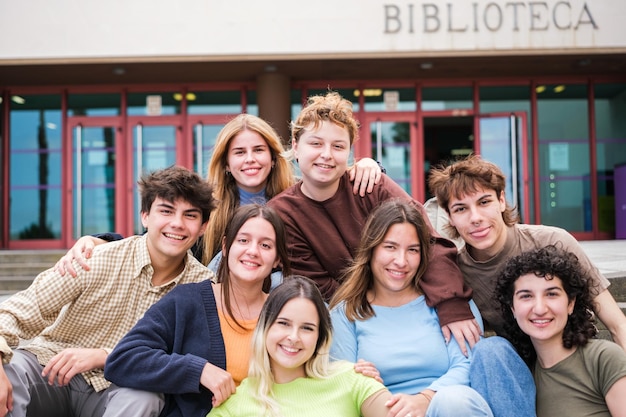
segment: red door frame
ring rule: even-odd
[[[410,156],[409,163],[412,168],[410,181],[411,185],[411,195],[416,200],[422,202],[425,196],[424,182],[425,178],[423,167],[424,155],[423,141],[418,139],[417,116],[415,112],[410,111],[408,112],[368,112],[363,114],[360,132],[360,140],[355,144],[354,149],[355,158],[372,157],[371,131],[370,124],[377,121],[386,122],[402,122],[409,123],[410,127]]]
[[[519,112],[506,112],[484,113],[475,115],[474,120],[474,127],[475,147],[474,149],[475,153],[480,155],[480,146],[481,144],[479,119],[486,118],[507,118],[511,116],[515,116],[521,120],[521,151],[522,155],[517,156],[522,165],[522,175],[521,182],[523,199],[523,203],[522,207],[516,207],[520,211],[525,223],[530,223],[530,188],[528,162],[528,116],[526,112]],[[535,177],[533,181],[533,187],[538,187],[538,178]],[[520,182],[518,178],[518,183]]]
[[[69,247],[75,243],[73,236],[73,222],[75,215],[73,207],[74,195],[73,182],[74,184],[73,159],[74,148],[73,139],[73,129],[78,126],[87,127],[113,127],[115,131],[115,147],[116,151],[115,172],[115,211],[116,215],[115,226],[116,231],[123,233],[128,229],[128,218],[125,214],[131,212],[132,207],[127,206],[133,201],[128,197],[132,196],[132,184],[129,189],[127,170],[127,161],[128,155],[124,150],[124,129],[122,117],[103,117],[71,116],[67,119],[63,149],[64,170],[63,175],[63,189],[67,198],[63,199],[62,208],[63,217],[62,224],[62,247]]]

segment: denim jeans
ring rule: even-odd
[[[536,390],[531,371],[515,350],[510,342],[501,337],[493,336],[481,340],[475,346],[472,352],[472,359],[470,367],[470,386],[480,393],[489,405],[495,417],[515,417],[519,416],[530,417],[536,417]]]
[[[426,417],[495,417],[486,402],[476,390],[464,385],[452,385],[440,389],[433,398],[426,412]]]

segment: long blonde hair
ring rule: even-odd
[[[282,416],[279,405],[273,395],[272,387],[275,380],[271,371],[270,360],[266,345],[267,335],[270,328],[275,322],[283,307],[291,300],[297,298],[308,299],[315,305],[319,320],[319,328],[318,338],[314,353],[304,364],[306,376],[310,378],[327,378],[337,367],[330,362],[330,347],[332,340],[332,326],[329,312],[317,286],[311,279],[298,275],[294,275],[285,278],[284,282],[272,290],[262,309],[253,337],[253,345],[248,376],[250,379],[253,395],[263,408],[259,415],[276,417]]]
[[[256,116],[248,114],[240,114],[228,122],[222,129],[217,136],[212,157],[209,164],[207,180],[213,186],[217,207],[212,213],[204,237],[204,245],[203,262],[208,265],[211,260],[221,249],[221,240],[224,235],[225,229],[235,210],[240,205],[239,192],[237,184],[232,175],[226,175],[226,169],[228,152],[231,141],[240,133],[247,130],[255,132],[262,136],[269,147],[274,165],[269,174],[266,185],[265,195],[268,200],[295,183],[292,164],[283,157],[284,148],[280,138],[274,129],[264,120]]]

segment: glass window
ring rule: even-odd
[[[365,111],[415,111],[417,107],[415,91],[415,88],[364,88],[362,91],[365,98]],[[354,92],[357,98],[361,91],[357,90]]]
[[[68,94],[68,116],[117,116],[121,114],[121,95],[116,93],[112,94]]]
[[[353,108],[353,112],[355,113],[359,111],[359,98],[357,95],[359,90],[355,87],[356,88],[346,88],[334,89],[334,88],[330,90],[338,93],[344,98],[352,102]],[[328,87],[321,89],[308,89],[308,97],[318,95],[325,96],[329,91]],[[298,112],[302,109],[300,108]]]
[[[460,109],[473,109],[473,100],[472,87],[424,87],[422,90],[422,98],[421,109],[424,111],[436,111]]]
[[[178,92],[143,92],[141,93],[130,93],[127,95],[128,101],[128,115],[150,115],[154,116],[165,115],[173,115],[181,113],[181,109],[182,93]]]
[[[532,132],[530,112],[531,108],[530,97],[530,85],[524,86],[488,86],[479,88],[479,110],[481,114],[506,113],[524,113],[526,116],[526,145],[528,150],[532,149]],[[518,170],[517,174],[518,182],[517,186],[518,192],[517,199],[519,212],[523,217],[522,208],[524,205],[524,191],[522,158],[523,146],[522,148],[523,131],[520,124],[517,134],[518,139],[517,154],[517,164]],[[532,158],[527,154],[529,184],[533,184],[533,177]],[[526,223],[535,223],[534,210],[530,210],[528,219],[522,217],[522,221]],[[487,144],[486,139],[483,135],[481,126],[481,153],[485,154]],[[534,207],[534,193],[529,192],[529,207]],[[507,192],[507,199],[514,200],[508,195],[513,191],[509,189]],[[499,152],[498,148],[494,146],[493,152]],[[515,121],[521,124],[521,120]],[[511,187],[507,184],[507,188]]]
[[[550,85],[537,85],[538,126],[539,142],[539,178],[541,223],[561,227],[571,232],[592,231],[591,213],[588,106],[586,85]]]
[[[251,114],[257,116],[259,115],[259,112],[257,98],[257,94],[256,90],[249,90],[251,91],[247,91],[247,100],[246,113]]]
[[[291,90],[290,96],[291,110],[291,120],[295,120],[295,119],[303,107],[303,103],[301,90]]]
[[[3,138],[5,118],[4,117],[4,107],[6,104],[3,99],[4,95],[4,91],[0,89],[0,161],[4,161],[3,155],[4,143],[4,138]],[[0,236],[4,235],[4,221],[0,220]],[[3,204],[0,208],[0,219],[3,219],[6,208],[5,208]],[[8,191],[3,188],[0,188],[0,201],[3,201],[4,197],[4,193]],[[4,184],[4,169],[0,173],[0,184]],[[2,238],[0,237],[0,247],[2,247]]]
[[[618,186],[620,192],[626,193],[625,184],[615,184],[614,179],[615,167],[626,164],[626,117],[626,84],[596,84],[594,88],[594,99],[596,128],[598,183],[598,212],[599,230],[603,232],[615,232],[615,186]]]
[[[241,95],[240,90],[234,91],[213,91],[209,92],[201,91],[187,92],[187,98],[188,114],[238,114],[242,112]]]
[[[10,105],[10,129],[9,133],[10,155],[9,159],[10,169],[10,206],[9,210],[10,222],[10,240],[33,239],[59,239],[61,232],[61,112],[61,95],[12,95]]]

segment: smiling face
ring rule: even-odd
[[[204,232],[207,223],[202,223],[202,213],[200,209],[183,200],[177,200],[171,203],[157,196],[152,204],[148,213],[142,211],[141,216],[143,227],[147,229],[147,244],[149,253],[153,262],[180,262],[185,256],[187,252]]]
[[[244,281],[262,283],[265,278],[269,276],[273,268],[277,266],[279,262],[276,246],[276,233],[271,223],[260,217],[254,217],[247,220],[241,227],[237,233],[230,248],[227,252],[224,247],[224,253],[228,253],[228,266],[230,273],[231,282]]]
[[[465,195],[461,198],[451,197],[448,206],[450,217],[450,224],[455,227],[459,234],[468,245],[468,249],[474,258],[480,261],[490,259],[502,250],[506,241],[507,228],[502,215],[507,206],[503,193],[498,197],[494,190],[480,189],[478,191]]]
[[[399,223],[391,225],[381,243],[374,248],[370,264],[374,278],[373,291],[375,295],[374,303],[383,302],[387,305],[391,303],[403,303],[413,297],[417,291],[413,285],[413,280],[417,273],[421,260],[420,243],[415,226],[409,223]]]
[[[532,343],[536,346],[550,344],[562,348],[563,331],[567,323],[568,317],[573,311],[575,300],[569,300],[560,278],[556,277],[549,279],[530,273],[520,276],[515,282],[513,296],[512,312],[521,330],[531,338]]]
[[[276,319],[268,329],[266,339],[266,347],[270,360],[270,364],[276,383],[287,383],[297,378],[306,376],[305,367],[306,362],[314,355],[319,335],[319,316],[314,303],[309,299],[298,297],[288,301],[281,310]]]
[[[347,129],[329,121],[322,121],[316,130],[312,125],[305,128],[299,139],[293,143],[294,154],[297,158],[303,181],[302,190],[308,197],[321,201],[330,198],[337,190],[341,176],[346,172],[350,151],[350,136]]]
[[[265,140],[259,133],[249,130],[243,130],[234,137],[230,142],[228,148],[226,168],[232,175],[238,186],[248,192],[255,193],[260,191],[265,188],[273,163],[270,148]]]

